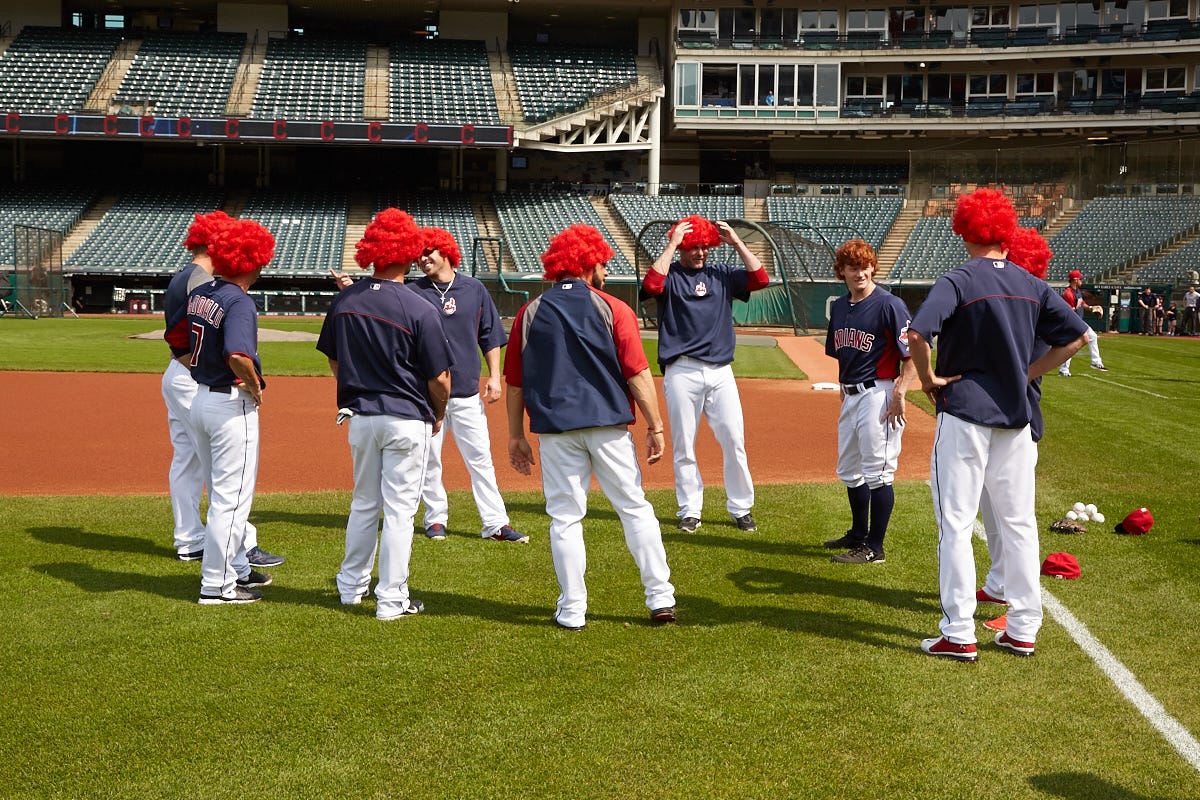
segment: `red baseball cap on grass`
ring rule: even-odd
[[[1081,568],[1077,560],[1073,555],[1063,552],[1056,552],[1048,555],[1042,565],[1041,570],[1042,574],[1061,579],[1074,579],[1081,576]]]
[[[1116,533],[1135,535],[1141,535],[1147,533],[1152,527],[1154,523],[1153,517],[1147,508],[1143,507],[1129,513],[1122,522],[1117,524],[1114,529]]]

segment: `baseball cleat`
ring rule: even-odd
[[[486,537],[495,541],[501,541],[519,543],[527,543],[530,537],[517,531],[509,525],[504,525],[495,532]]]
[[[377,619],[385,621],[389,620],[398,619],[419,614],[424,611],[424,605],[421,601],[409,598],[407,605],[404,610],[397,613],[383,615],[377,614]]]
[[[178,552],[175,557],[178,561],[186,562],[202,560],[204,552],[203,548],[192,552]]]
[[[440,523],[435,523],[428,526],[425,530],[426,537],[432,540],[444,540],[447,534],[445,526]]]
[[[872,563],[876,564],[885,563],[885,559],[882,553],[877,553],[870,547],[864,544],[860,544],[845,554],[832,556],[830,560],[834,563],[857,564],[863,564]]]
[[[553,617],[554,623],[560,628],[570,631],[575,632],[584,630],[586,623],[575,626],[567,625],[559,621],[557,615]]]
[[[741,516],[733,518],[735,526],[740,530],[746,532],[754,532],[758,530],[758,526],[750,513],[747,513]]]
[[[255,547],[247,551],[247,558],[251,567],[258,568],[266,568],[279,566],[285,562],[285,557],[266,552],[256,545]]]
[[[694,517],[683,517],[678,524],[678,529],[686,533],[695,533],[701,526],[701,519]]]
[[[662,624],[675,623],[677,618],[675,607],[671,606],[650,610],[650,621],[655,624]]]
[[[923,652],[936,656],[950,658],[964,662],[973,663],[978,660],[978,656],[976,644],[960,644],[951,642],[943,636],[923,639],[920,645]]]
[[[825,540],[823,547],[830,549],[843,549],[850,550],[864,544],[864,540],[854,536],[852,530],[848,530],[844,535],[835,539]]]
[[[1000,605],[1008,605],[1006,600],[993,596],[982,588],[979,588],[976,593],[976,598],[977,602],[990,603]]]
[[[1108,368],[1101,363],[1099,364],[1093,364],[1090,366],[1094,369],[1101,371],[1108,371]]]
[[[1071,377],[1071,373],[1068,371],[1063,371],[1059,370],[1058,375],[1061,377]]]
[[[263,573],[252,569],[245,578],[238,578],[236,582],[237,586],[248,588],[253,588],[265,586],[271,584],[273,580],[269,574]]]
[[[987,620],[982,623],[984,627],[994,631],[1005,631],[1007,623],[1007,615],[1002,615],[1002,616],[989,620]]]
[[[1008,650],[1015,655],[1025,657],[1033,656],[1035,651],[1035,645],[1031,642],[1023,642],[1010,637],[1006,630],[997,634],[995,638],[995,644]]]
[[[262,592],[239,585],[235,585],[233,592],[229,595],[214,595],[201,593],[198,600],[198,604],[205,605],[244,604],[256,602],[262,598]]]

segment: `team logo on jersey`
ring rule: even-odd
[[[454,298],[449,298],[444,301],[443,310],[446,315],[453,315],[456,311],[456,302]]]
[[[380,291],[382,284],[378,282],[373,282],[370,286],[371,291]]]
[[[701,281],[696,284],[695,290],[695,294],[699,297],[703,297],[707,295],[708,291],[705,282]]]
[[[993,260],[993,267],[996,269],[1004,269],[1006,266],[1006,262],[1003,260]]]
[[[907,347],[908,345],[908,334],[911,320],[901,328],[899,335],[899,341]]]

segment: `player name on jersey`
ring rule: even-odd
[[[193,295],[188,299],[188,315],[200,317],[214,328],[220,328],[224,318],[225,312],[220,305],[208,297]]]
[[[834,331],[834,347],[838,349],[849,347],[868,353],[872,349],[876,337],[874,333],[859,330],[852,328],[841,328]]]

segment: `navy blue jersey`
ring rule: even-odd
[[[174,357],[186,355],[190,350],[190,343],[187,319],[187,299],[192,290],[213,279],[211,275],[193,262],[178,271],[172,278],[164,295],[164,308],[165,330],[164,337]]]
[[[662,294],[657,296],[659,337],[658,358],[660,365],[667,365],[683,355],[716,365],[730,364],[734,358],[735,336],[731,309],[734,299],[748,301],[750,296],[749,275],[744,268],[720,264],[706,264],[701,270],[688,270],[675,261],[669,268]]]
[[[451,367],[452,357],[438,313],[428,302],[400,282],[371,278],[361,280],[338,294],[331,304],[318,339],[317,350],[337,362],[337,405],[365,415],[389,415],[434,423],[434,415],[428,392],[428,381]]]
[[[938,279],[914,317],[910,327],[928,341],[938,337],[937,376],[962,375],[960,379],[945,386],[938,394],[937,409],[973,423],[997,428],[1020,428],[1030,423],[1032,416],[1028,386],[1028,367],[1035,359],[1039,340],[1051,346],[1068,345],[1086,332],[1086,325],[1049,286],[1020,267],[1002,259],[974,258]]]
[[[473,277],[460,273],[448,284],[437,284],[425,275],[408,285],[431,302],[440,311],[443,328],[453,356],[454,364],[451,370],[451,397],[468,397],[478,394],[481,369],[480,353],[505,345],[508,337],[503,329],[498,311],[485,286]]]
[[[521,308],[515,318],[506,355],[505,374],[507,384],[521,388],[533,433],[558,433],[586,428],[630,424],[635,420],[627,380],[648,368],[638,329],[637,317],[629,306],[606,293],[593,289],[584,279],[567,279],[558,283]]]
[[[197,287],[189,294],[187,302],[187,318],[191,356],[189,364],[193,378],[200,384],[215,387],[229,386],[241,382],[227,363],[232,355],[238,354],[252,359],[255,371],[263,385],[261,364],[257,351],[257,309],[252,299],[240,286],[217,279],[212,279]]]
[[[870,294],[857,303],[851,303],[849,292],[835,300],[830,309],[830,320],[825,344],[826,354],[837,359],[839,366],[839,381],[846,384],[856,384],[875,379],[894,379],[899,375],[901,360],[909,357],[907,336],[910,315],[903,301],[877,285]]]

